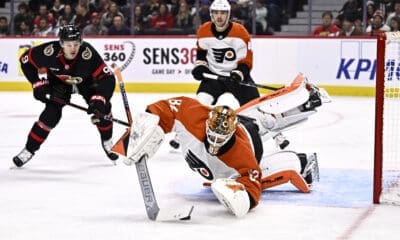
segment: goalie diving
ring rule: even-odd
[[[237,109],[230,106],[229,101],[218,101],[215,106],[206,106],[192,98],[181,96],[158,101],[147,106],[146,112],[138,113],[133,116],[133,125],[130,136],[122,137],[113,148],[113,151],[127,157],[123,161],[128,165],[138,162],[145,154],[149,159],[154,155],[162,143],[165,134],[173,131],[177,133],[182,149],[183,156],[190,168],[211,183],[211,190],[222,205],[235,216],[242,217],[258,205],[263,190],[271,187],[289,182],[301,192],[308,193],[319,179],[319,171],[316,153],[299,153],[283,149],[279,145],[274,152],[265,152],[263,144],[274,136],[307,120],[309,116],[315,114],[322,104],[330,101],[329,95],[311,83],[300,73],[289,86],[269,94],[253,100]]]

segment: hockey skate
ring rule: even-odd
[[[319,182],[319,169],[317,157],[316,153],[314,153],[305,157],[307,158],[307,162],[304,168],[301,173],[302,176],[310,187],[314,185],[315,182]]]
[[[21,167],[25,164],[30,160],[31,160],[34,155],[34,154],[29,151],[25,148],[17,155],[13,159],[14,164],[18,167]]]
[[[103,149],[105,152],[108,158],[115,164],[117,163],[115,162],[118,158],[119,156],[113,152],[111,150],[113,146],[113,143],[111,138],[108,140],[102,141],[102,145]]]

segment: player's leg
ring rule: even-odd
[[[34,123],[28,135],[28,138],[24,148],[20,153],[13,158],[13,162],[17,167],[21,167],[29,161],[44,142],[48,136],[50,132],[58,123],[61,118],[62,114],[62,105],[52,102],[46,104],[45,108],[41,114],[38,121]]]
[[[118,160],[118,155],[112,152],[111,149],[113,146],[112,136],[113,134],[113,122],[103,119],[104,118],[99,118],[92,114],[91,119],[92,123],[96,126],[100,135],[101,145],[108,158],[113,161]],[[78,89],[79,87],[79,93],[85,100],[89,106],[90,99],[95,93],[91,86],[79,84]],[[112,116],[112,106],[110,102],[106,102],[105,107],[106,112],[105,115]]]
[[[106,120],[102,118],[98,118],[94,116],[92,116],[92,123],[96,125],[97,128],[100,135],[101,141],[101,145],[108,158],[113,161],[117,160],[118,159],[118,155],[112,152],[111,150],[113,146],[112,136],[113,132],[113,122],[111,121]],[[112,115],[111,113],[111,109],[112,107],[110,102],[106,102],[106,115]]]

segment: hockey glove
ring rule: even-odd
[[[49,85],[49,81],[47,80],[39,80],[32,85],[34,98],[44,103],[45,103],[49,100],[45,96],[51,94],[51,88]]]
[[[99,114],[106,115],[106,101],[104,97],[100,95],[93,95],[90,100],[89,105],[87,112],[89,114]]]
[[[203,74],[204,73],[211,73],[211,72],[207,66],[205,65],[197,65],[193,68],[192,73],[192,74],[195,79],[200,81],[204,79]]]
[[[239,82],[244,80],[244,76],[242,72],[239,70],[235,70],[231,71],[230,75],[230,79],[235,82]]]

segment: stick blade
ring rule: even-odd
[[[129,144],[130,134],[130,128],[127,129],[127,130],[121,137],[114,145],[111,150],[114,152],[119,154],[123,156],[127,156],[127,152]]]
[[[191,214],[194,208],[194,206],[187,206],[187,207],[180,209],[160,209],[155,220],[158,221],[183,221],[190,220],[191,218]]]

